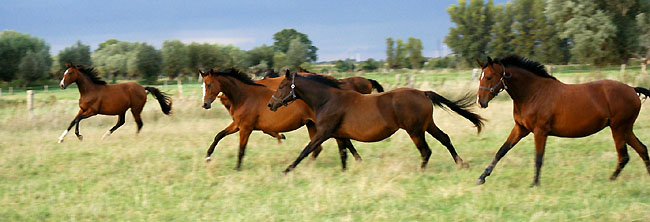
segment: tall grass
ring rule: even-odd
[[[419,154],[406,133],[400,131],[384,141],[373,143],[353,142],[363,158],[363,163],[350,160],[348,171],[342,173],[336,144],[328,140],[318,160],[304,162],[286,176],[279,173],[294,160],[308,141],[307,132],[303,129],[288,133],[284,144],[278,145],[275,139],[257,131],[251,135],[242,171],[234,171],[239,142],[237,133],[227,137],[219,143],[211,163],[205,164],[203,157],[215,134],[232,122],[227,112],[216,103],[210,111],[200,108],[200,92],[197,88],[184,86],[184,98],[174,97],[174,115],[165,117],[151,96],[143,112],[144,128],[138,136],[132,117],[128,113],[126,123],[105,141],[100,140],[103,133],[115,124],[117,117],[97,116],[81,121],[82,143],[70,133],[62,145],[56,143],[57,138],[78,111],[76,90],[54,91],[37,95],[35,118],[28,120],[24,106],[19,102],[21,95],[0,98],[0,216],[3,221],[168,221],[273,221],[277,220],[300,221],[598,221],[649,221],[650,177],[636,154],[630,150],[631,160],[617,181],[607,180],[616,165],[617,158],[609,128],[587,138],[571,139],[549,137],[541,179],[541,187],[530,188],[534,171],[534,146],[531,135],[522,140],[499,164],[484,186],[473,185],[513,127],[512,104],[505,93],[490,104],[490,109],[476,110],[489,120],[483,132],[479,135],[468,121],[458,116],[438,109],[434,110],[434,118],[439,127],[449,135],[459,154],[472,166],[468,169],[457,169],[446,149],[429,135],[427,140],[433,152],[428,168],[421,172]],[[448,80],[442,85],[431,79],[431,89],[451,98],[476,89],[477,83],[468,79]],[[650,108],[645,103],[635,127],[636,135],[650,145]]]

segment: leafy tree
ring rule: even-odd
[[[648,0],[619,0],[615,1],[603,0],[595,0],[597,9],[601,10],[611,17],[611,21],[616,28],[615,35],[610,38],[604,47],[607,55],[605,62],[618,64],[627,62],[631,57],[635,56],[638,48],[639,47],[637,39],[640,38],[637,26],[636,25],[636,16],[641,13],[650,11],[642,5],[648,4]]]
[[[388,67],[390,68],[394,68],[396,64],[395,63],[395,53],[394,46],[395,44],[392,38],[390,37],[389,36],[386,40],[387,45],[386,52],[386,62]]]
[[[305,69],[306,70],[310,70],[310,72],[313,68],[313,67],[312,63],[308,62],[302,62],[304,63],[300,64],[299,68]]]
[[[33,54],[30,60],[34,60],[33,56],[40,56],[44,57],[36,60],[43,61],[47,66],[46,71],[51,67],[51,58],[49,54],[49,46],[41,39],[37,37],[33,37],[28,34],[19,33],[15,31],[5,30],[0,33],[0,80],[9,81],[16,79],[19,69],[20,63],[30,50]]]
[[[285,69],[288,68],[289,65],[287,61],[287,56],[285,53],[281,52],[276,52],[273,57],[273,68],[277,70]]]
[[[513,12],[516,12],[512,15],[515,22],[512,24],[513,32],[517,34],[514,37],[510,42],[515,53],[522,56],[531,57],[534,55],[534,51],[536,43],[537,42],[535,38],[534,33],[538,28],[535,22],[535,13],[533,9],[535,4],[535,0],[514,0],[513,3]]]
[[[447,57],[434,58],[430,58],[427,63],[426,68],[430,69],[443,68],[456,68],[457,66],[457,58],[453,56],[445,56]]]
[[[646,67],[648,63],[648,58],[650,58],[650,14],[645,12],[637,15],[636,18],[637,22],[636,24],[638,28],[639,32],[638,43],[637,43],[640,47],[636,50],[636,54],[641,60],[642,70],[641,70],[643,74],[646,74]],[[650,12],[650,3],[647,3],[646,8]]]
[[[513,17],[514,11],[513,12],[512,2],[507,2],[509,3],[497,5],[494,15],[495,15],[495,23],[492,27],[491,34],[492,32],[492,39],[488,45],[488,54],[494,57],[502,57],[512,53],[513,51],[513,47],[510,43],[513,38],[514,38],[515,34],[512,30],[513,23],[514,23]],[[438,67],[436,68],[443,68],[448,66]]]
[[[101,50],[107,47],[108,46],[119,43],[121,41],[114,39],[109,39],[104,42],[99,44],[99,47],[95,50],[97,51]]]
[[[287,53],[287,62],[289,66],[291,69],[295,69],[299,68],[302,63],[307,61],[308,47],[308,46],[302,43],[300,39],[301,38],[294,38],[290,43],[288,52]]]
[[[484,4],[484,0],[470,0],[469,5],[466,0],[459,0],[458,5],[451,5],[447,10],[450,16],[451,20],[456,26],[451,28],[444,41],[450,48],[454,54],[459,56],[465,61],[465,65],[471,65],[475,63],[476,59],[484,58],[487,51],[487,46],[490,39],[490,30],[492,29],[494,8],[493,4],[491,0]]]
[[[107,45],[91,54],[91,57],[95,67],[102,73],[116,75],[121,74],[125,75],[129,73],[136,75],[137,69],[135,66],[135,53],[137,48],[140,43],[134,43],[123,41],[117,41],[116,43]]]
[[[43,50],[36,52],[30,50],[22,57],[18,67],[19,78],[24,81],[25,81],[25,85],[30,85],[34,81],[43,78],[47,76],[47,72],[51,65],[52,61],[50,58],[48,51]]]
[[[308,50],[307,57],[309,62],[314,62],[317,60],[317,56],[316,51],[317,53],[318,48],[312,45],[312,41],[308,37],[307,35],[299,32],[294,29],[284,29],[279,32],[275,33],[273,37],[274,41],[274,45],[275,51],[284,52],[282,53],[288,54],[289,47],[292,39],[299,38],[301,42],[307,46]]]
[[[59,67],[65,67],[65,63],[71,63],[77,65],[81,65],[90,66],[93,64],[91,59],[90,50],[90,46],[82,44],[79,40],[75,44],[75,45],[67,47],[58,54],[57,58],[57,62]]]
[[[409,37],[407,44],[407,47],[409,67],[413,69],[421,69],[424,62],[424,58],[422,55],[422,50],[423,48],[421,40],[413,37]]]
[[[249,63],[255,66],[262,63],[264,61],[268,67],[273,67],[273,54],[274,56],[273,46],[268,46],[264,44],[262,45],[254,48],[248,51],[247,52]]]
[[[394,55],[395,68],[403,68],[407,67],[406,63],[406,54],[407,56],[406,46],[401,39],[397,39],[396,44],[395,57]]]
[[[335,64],[335,68],[336,68],[338,72],[346,72],[352,70],[354,70],[355,67],[353,62],[349,60],[344,61],[342,60],[337,60]]]
[[[586,0],[558,1],[550,0],[547,6],[546,12],[552,20],[561,25],[560,37],[569,39],[569,45],[571,53],[577,61],[584,63],[588,63],[601,65],[606,56],[606,44],[615,35],[616,29],[615,25],[613,24],[609,15],[603,11],[598,9],[596,4],[592,1]]]
[[[379,66],[379,62],[374,60],[375,59],[370,58],[360,63],[360,69],[364,70],[369,72],[377,70]]]
[[[158,51],[152,46],[145,44],[140,44],[137,49],[135,57],[136,59],[136,67],[137,71],[146,81],[151,82],[156,81],[157,77],[161,70],[162,66],[162,57]]]
[[[183,72],[187,67],[189,63],[189,51],[187,47],[181,41],[177,40],[168,40],[163,43],[161,54],[163,63],[162,71],[167,74],[170,79],[173,79]]]

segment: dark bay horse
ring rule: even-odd
[[[295,130],[306,125],[311,138],[316,132],[316,128],[314,124],[314,115],[312,110],[303,102],[297,102],[290,107],[287,107],[276,112],[271,112],[266,106],[266,102],[270,99],[274,92],[274,90],[263,85],[255,82],[245,73],[235,69],[231,68],[229,69],[211,69],[206,73],[199,71],[203,78],[203,108],[210,109],[212,103],[220,92],[223,92],[231,105],[229,111],[233,119],[232,123],[216,135],[206,154],[206,161],[211,161],[210,157],[219,141],[224,137],[239,131],[240,143],[236,170],[241,169],[241,165],[244,155],[249,136],[253,130],[259,130],[265,132],[286,132]],[[337,140],[340,149],[349,149],[358,161],[361,159],[349,140]],[[281,118],[281,122],[276,120]]]
[[[80,110],[67,129],[62,134],[57,142],[61,143],[66,135],[72,127],[76,125],[75,133],[79,140],[83,140],[83,136],[79,134],[79,122],[84,119],[98,114],[109,115],[118,115],[118,121],[115,126],[106,132],[102,138],[104,139],[125,123],[125,114],[129,107],[137,125],[138,134],[143,124],[140,115],[143,108],[146,102],[146,91],[152,93],[158,101],[164,114],[169,115],[171,111],[172,105],[171,98],[165,95],[156,88],[152,87],[145,87],[133,82],[109,85],[99,77],[94,68],[88,68],[78,65],[67,64],[65,73],[60,83],[60,87],[64,89],[72,83],[76,83],[80,94],[79,104]]]
[[[367,79],[363,77],[349,77],[341,80],[340,86],[342,89],[353,90],[363,94],[371,94],[374,88],[379,92],[383,92],[384,90],[382,86],[376,81],[371,79]],[[265,72],[265,77],[261,80],[254,81],[267,87],[272,89],[276,89],[284,78],[284,76],[280,76],[279,74],[274,72],[273,69],[270,69]],[[218,96],[220,101],[229,112],[232,117],[233,114],[230,101],[228,99],[228,97],[223,94]],[[277,139],[280,144],[281,140],[287,138],[283,135],[278,132],[272,132],[262,131],[265,133]],[[309,74],[322,75],[332,79],[336,80],[334,77],[327,75],[313,73],[303,69],[298,72],[304,74]],[[316,158],[322,150],[318,149],[312,153],[312,157]]]
[[[641,104],[637,93],[650,96],[650,90],[639,87],[631,87],[620,82],[609,80],[604,80],[579,84],[564,84],[546,72],[544,66],[537,62],[515,55],[511,55],[500,59],[492,60],[489,56],[486,63],[478,61],[482,68],[477,99],[477,104],[484,109],[488,106],[488,102],[502,90],[506,90],[512,99],[514,104],[513,116],[515,125],[506,141],[497,152],[494,158],[479,178],[477,184],[485,184],[485,178],[489,176],[497,163],[518,141],[532,132],[534,136],[536,153],[534,186],[539,185],[539,177],[542,164],[547,136],[570,137],[584,137],[595,133],[608,126],[611,128],[616,150],[618,154],[618,166],[610,178],[614,181],[629,160],[626,144],[631,145],[643,160],[650,174],[650,163],[646,146],[636,137],[633,131],[633,125],[639,113]]]
[[[297,99],[304,101],[315,113],[315,117],[317,132],[295,161],[283,172],[286,173],[295,168],[299,162],[324,141],[331,137],[338,138],[352,139],[365,142],[373,142],[382,140],[390,136],[399,129],[405,129],[420,152],[422,159],[421,169],[427,166],[431,151],[425,139],[425,132],[429,133],[446,147],[456,163],[461,166],[467,166],[456,152],[448,136],[436,126],[433,120],[433,109],[432,104],[440,107],[444,105],[473,123],[480,131],[484,120],[478,115],[466,109],[473,104],[472,98],[466,97],[456,101],[451,101],[431,91],[423,91],[405,88],[395,89],[384,93],[364,95],[354,91],[340,89],[338,81],[319,75],[311,75],[291,74],[287,72],[284,79],[268,104],[270,110],[277,110],[288,103]],[[282,121],[281,117],[274,121]],[[287,108],[295,105],[287,105]]]

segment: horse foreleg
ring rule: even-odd
[[[518,124],[515,124],[515,127],[511,131],[510,135],[506,141],[497,152],[494,158],[485,170],[483,174],[478,178],[477,185],[485,184],[485,178],[490,175],[496,165],[501,158],[524,137],[528,135],[531,132]]]
[[[239,171],[241,169],[241,165],[243,158],[245,154],[245,151],[249,137],[252,131],[251,129],[241,129],[239,134],[240,136],[240,142],[239,146],[238,159],[237,164],[235,169]]]
[[[111,135],[115,130],[122,126],[125,122],[125,113],[118,115],[118,121],[114,127],[113,127],[109,130],[102,136],[102,140],[103,140],[107,137]]]
[[[303,159],[317,147],[319,146],[326,140],[330,137],[330,135],[323,133],[320,130],[311,140],[307,146],[302,151],[299,156],[290,166],[286,168],[283,172],[285,174],[289,172],[295,168],[300,162]]]
[[[307,129],[308,129],[309,136],[313,141],[313,138],[317,131],[316,128],[315,124],[313,122],[308,122],[306,125]],[[319,146],[315,147],[311,155],[312,159],[316,159],[322,150],[322,146],[318,145]]]
[[[535,166],[535,176],[533,184],[530,186],[539,186],[539,179],[541,168],[543,164],[543,158],[545,151],[545,146],[547,138],[547,133],[545,132],[534,132],[535,147],[536,151]]]
[[[205,159],[208,163],[211,159],[210,155],[211,156],[217,144],[221,139],[227,135],[229,135],[238,131],[239,129],[238,125],[233,122],[223,130],[218,133],[215,137],[213,143],[212,143],[207,151],[206,157]]]
[[[80,109],[78,113],[70,124],[68,128],[62,133],[58,140],[58,143],[62,143],[64,138],[72,127],[76,124],[78,117],[84,112],[81,110]]]

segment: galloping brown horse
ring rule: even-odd
[[[79,140],[83,140],[83,136],[79,134],[79,122],[84,119],[98,114],[109,115],[118,115],[118,121],[115,126],[105,133],[102,139],[104,139],[125,123],[125,114],[129,107],[137,125],[137,132],[138,134],[143,124],[140,115],[146,101],[146,91],[152,93],[158,101],[164,114],[170,115],[172,103],[171,98],[160,92],[157,88],[151,87],[145,87],[133,82],[109,85],[99,77],[94,68],[88,68],[78,65],[67,64],[65,73],[60,83],[60,87],[64,89],[72,83],[77,83],[80,94],[79,104],[80,110],[67,129],[62,134],[57,142],[61,143],[66,135],[72,127],[76,125],[75,133]]]
[[[264,132],[286,132],[294,130],[306,125],[311,138],[316,133],[316,129],[313,119],[313,111],[304,103],[298,102],[290,107],[274,112],[269,111],[265,105],[274,93],[274,90],[253,81],[247,74],[231,68],[230,69],[210,70],[206,73],[199,71],[203,78],[203,108],[210,109],[212,103],[221,91],[228,98],[230,105],[229,111],[233,119],[232,123],[216,135],[206,154],[206,161],[211,161],[210,157],[219,141],[226,136],[239,131],[240,141],[238,159],[236,169],[240,170],[248,139],[253,130],[260,130]],[[349,149],[358,161],[361,159],[349,140],[337,140],[340,149]],[[280,118],[282,121],[275,121]],[[345,163],[343,167],[345,170]]]
[[[483,124],[483,119],[478,115],[467,110],[472,103],[472,98],[468,97],[455,101],[451,101],[431,91],[421,91],[414,89],[401,88],[382,93],[365,95],[354,91],[340,89],[338,81],[319,75],[309,75],[291,74],[287,72],[284,79],[268,104],[269,108],[274,111],[296,99],[302,100],[314,110],[317,132],[295,161],[283,172],[286,173],[295,168],[299,162],[324,141],[331,137],[338,138],[352,139],[365,142],[373,142],[382,140],[390,136],[400,128],[406,130],[421,154],[422,160],[421,168],[426,167],[431,154],[431,150],[425,140],[425,132],[429,133],[447,148],[455,162],[461,166],[467,166],[456,152],[448,136],[435,125],[432,115],[433,109],[432,104],[440,107],[444,104],[452,110],[470,121],[480,130]],[[279,117],[276,121],[283,121]],[[287,108],[295,105],[291,104]]]
[[[480,85],[477,97],[477,104],[484,109],[488,106],[488,102],[502,90],[506,90],[514,102],[513,116],[515,125],[506,141],[497,152],[493,160],[478,179],[477,184],[483,184],[497,163],[518,141],[532,132],[534,136],[536,153],[534,186],[539,185],[539,176],[544,154],[547,136],[572,137],[584,137],[595,133],[608,126],[611,128],[613,137],[618,155],[618,165],[610,179],[615,180],[629,159],[626,144],[631,145],[643,160],[650,174],[650,162],[646,146],[636,137],[633,131],[633,125],[639,113],[641,103],[637,93],[649,96],[650,90],[639,87],[631,87],[620,82],[609,80],[604,80],[580,84],[564,84],[546,72],[543,65],[516,55],[511,55],[500,59],[492,60],[489,56],[486,63],[479,62],[483,71],[480,78]]]
[[[371,79],[367,79],[363,77],[350,77],[341,80],[340,86],[342,89],[353,90],[363,94],[371,94],[374,88],[379,92],[383,92],[384,90],[382,86],[376,81]],[[271,89],[277,89],[280,83],[284,78],[284,76],[279,76],[279,74],[274,72],[273,69],[270,69],[265,72],[265,77],[261,80],[256,80],[255,82],[263,85]],[[233,111],[231,108],[231,104],[227,96],[223,94],[218,96],[219,100],[229,112],[232,117]],[[283,135],[278,132],[269,132],[265,131],[263,132],[277,139],[280,144],[281,140],[287,138]],[[337,80],[334,77],[327,75],[313,73],[303,69],[300,69],[299,74],[309,74],[322,75],[332,79]],[[312,153],[312,157],[316,158],[322,150],[318,149]]]

